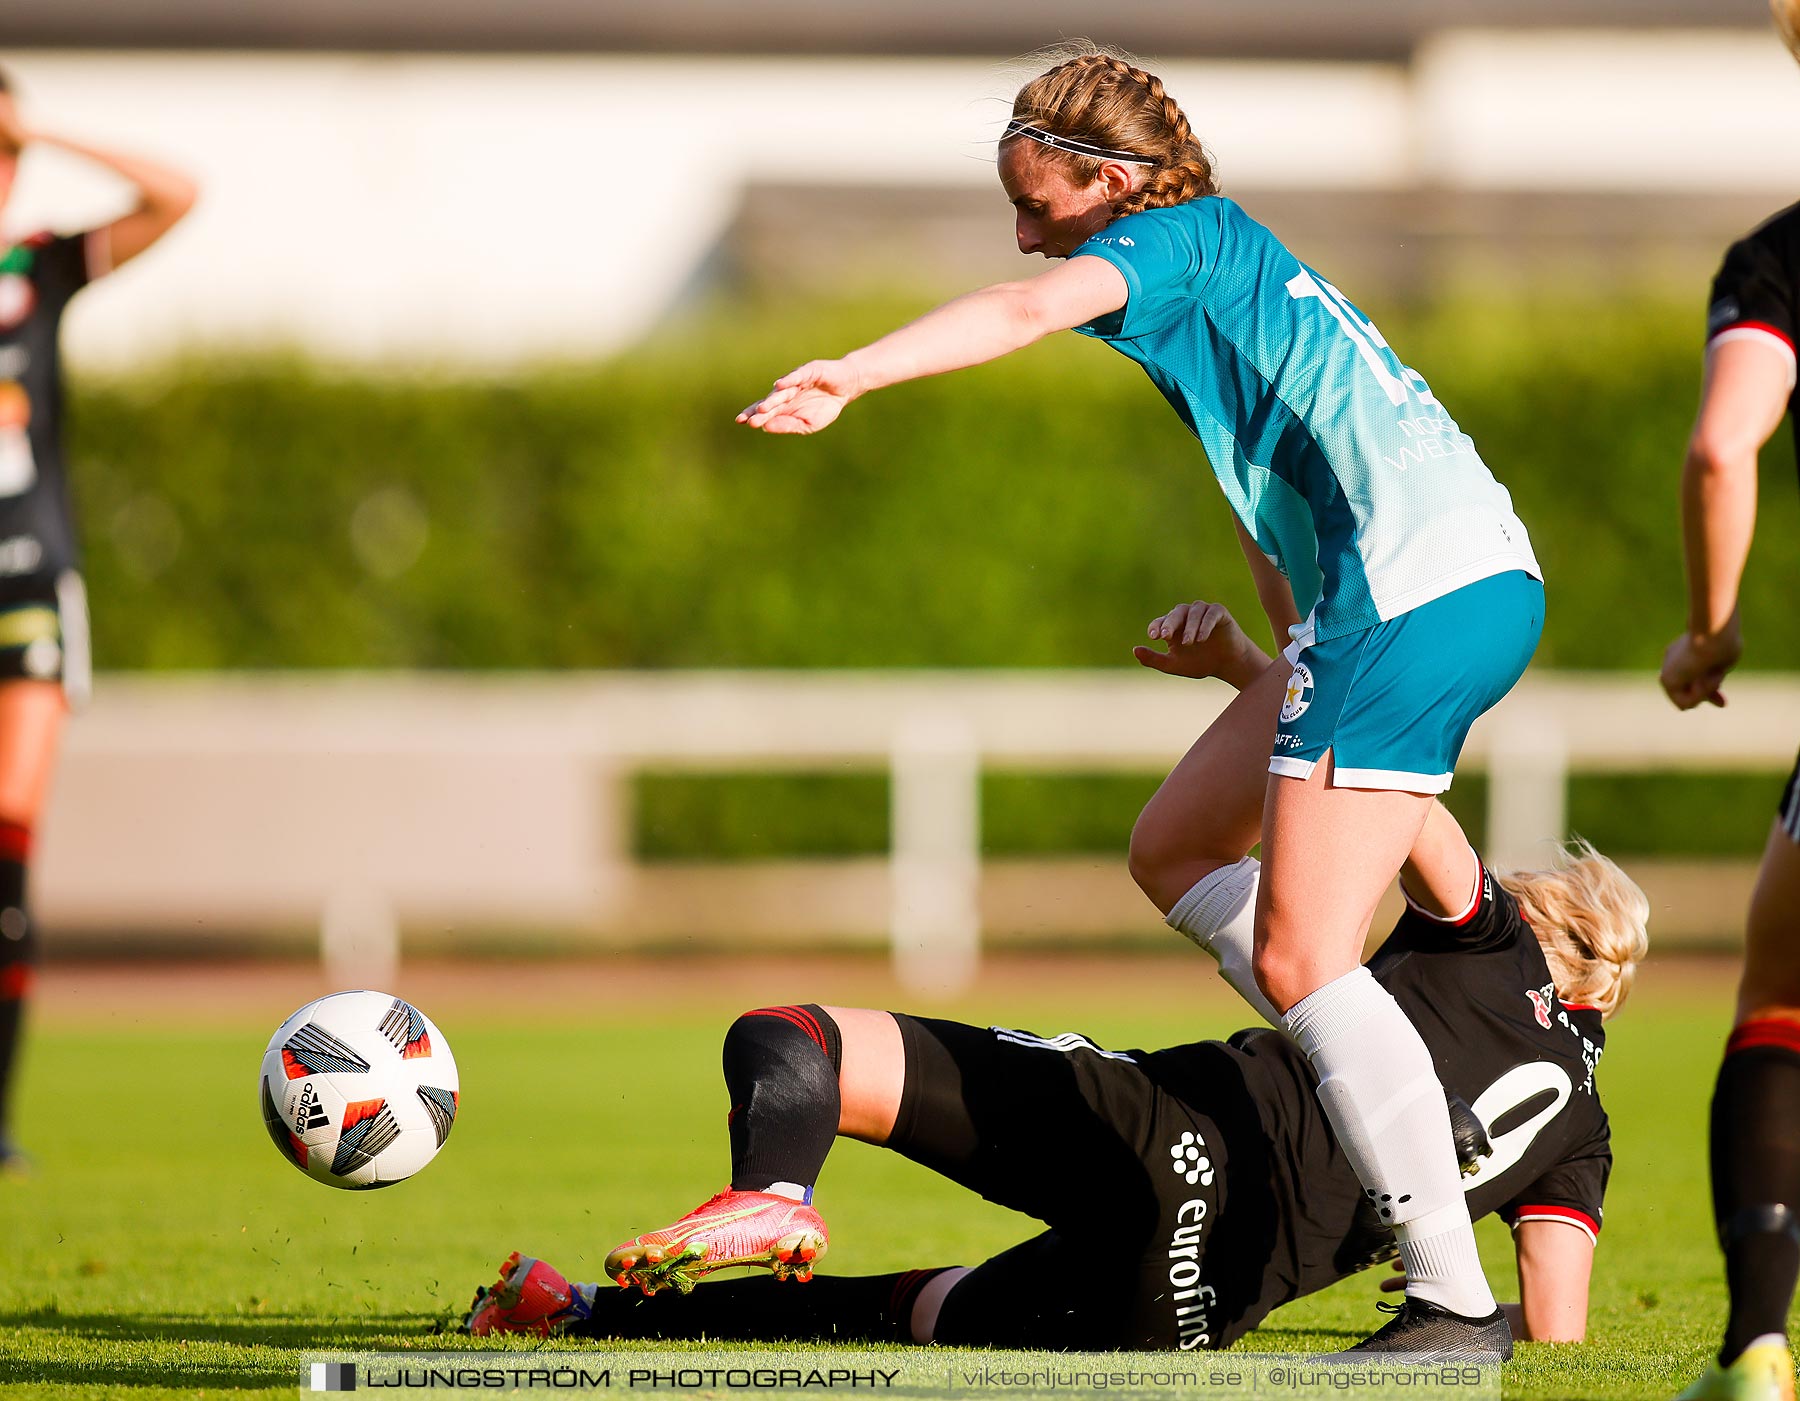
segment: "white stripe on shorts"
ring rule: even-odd
[[[1336,766],[1333,771],[1332,786],[1342,788],[1391,790],[1433,794],[1444,792],[1451,786],[1453,775],[1449,772],[1433,775],[1393,770]]]
[[[1302,759],[1291,756],[1275,755],[1270,758],[1268,768],[1269,772],[1277,775],[1296,778],[1304,780],[1310,778],[1316,766],[1316,761]]]
[[[1338,788],[1387,790],[1434,794],[1446,791],[1451,785],[1453,774],[1447,773],[1433,775],[1403,771],[1354,767],[1334,766],[1330,786]],[[1269,760],[1268,773],[1305,780],[1312,776],[1318,762],[1285,755],[1274,755]]]
[[[1087,1050],[1106,1058],[1132,1063],[1134,1058],[1127,1053],[1108,1051],[1095,1045],[1085,1037],[1075,1033],[1062,1033],[1052,1038],[1045,1038],[1026,1032],[995,1026],[990,1028],[1000,1041],[1032,1048],[1051,1050],[1065,1054],[1079,1050]]]

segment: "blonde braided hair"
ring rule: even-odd
[[[1013,119],[1058,136],[1139,156],[1151,168],[1140,186],[1113,203],[1114,219],[1147,209],[1167,207],[1218,193],[1211,160],[1177,102],[1167,94],[1161,79],[1115,54],[1096,50],[1065,59],[1021,87],[1014,101]],[[1103,164],[1100,159],[1045,147],[1043,155],[1065,162],[1077,184],[1093,181]]]

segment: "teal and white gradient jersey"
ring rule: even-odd
[[[1126,307],[1077,330],[1105,341],[1139,364],[1201,442],[1230,504],[1258,545],[1287,575],[1302,615],[1311,611],[1318,641],[1362,630],[1482,578],[1517,569],[1542,578],[1527,535],[1503,489],[1420,375],[1402,365],[1370,320],[1229,198],[1209,197],[1125,217],[1077,248],[1071,256],[1101,256],[1120,270],[1130,290]]]

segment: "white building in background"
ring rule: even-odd
[[[830,242],[866,242],[902,287],[933,283],[908,264],[904,221],[959,210],[955,240],[970,269],[1030,271],[1012,250],[1010,218],[994,183],[991,151],[1022,69],[973,59],[578,57],[34,51],[7,59],[29,123],[166,157],[204,181],[203,204],[164,246],[73,309],[66,343],[74,363],[103,369],[186,348],[294,347],[335,360],[477,367],[619,351],[652,330],[711,267],[730,266],[747,199],[762,190],[755,255],[785,283],[813,292],[850,253]],[[1163,69],[1235,193],[1312,201],[1319,243],[1334,238],[1333,199],[1381,200],[1364,233],[1394,262],[1448,226],[1497,227],[1522,199],[1595,198],[1620,210],[1603,236],[1641,236],[1659,220],[1702,222],[1704,248],[1800,192],[1800,72],[1767,31],[1445,30],[1422,40],[1403,60],[1172,62]],[[31,150],[8,220],[14,231],[104,218],[123,196],[106,178],[54,152]]]

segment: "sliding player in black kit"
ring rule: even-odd
[[[68,708],[84,699],[89,675],[85,596],[62,448],[63,391],[58,344],[62,315],[82,287],[150,247],[188,211],[196,195],[188,178],[158,164],[28,129],[23,125],[7,78],[0,73],[0,211],[11,195],[21,153],[32,144],[58,147],[110,170],[134,187],[137,207],[109,224],[72,235],[41,233],[12,244],[0,241],[0,1174],[23,1171],[26,1160],[8,1135],[8,1093],[37,944],[25,891],[32,841]]]
[[[610,1338],[817,1339],[1080,1350],[1223,1348],[1280,1306],[1393,1254],[1388,1204],[1366,1197],[1332,1134],[1305,1056],[1276,1029],[1155,1051],[1111,1052],[1076,1034],[1049,1037],[873,1011],[807,1005],[759,1009],[738,1019],[724,1042],[732,1156],[731,1187],[668,1228],[640,1235],[609,1253],[604,1268],[625,1289],[570,1283],[543,1261],[512,1255],[494,1288],[480,1292],[466,1326],[477,1335],[517,1332]],[[1510,1321],[1515,1337],[1572,1341],[1584,1335],[1589,1274],[1612,1154],[1594,1074],[1604,1043],[1603,1020],[1619,1007],[1645,948],[1645,898],[1612,862],[1584,847],[1552,869],[1498,878],[1486,871],[1446,813],[1430,824],[1407,870],[1409,908],[1369,966],[1420,1028],[1448,1093],[1464,1102],[1466,1193],[1474,1217],[1498,1212],[1515,1227],[1522,1295]],[[994,1201],[1043,1220],[1046,1231],[985,1263],[780,1286],[779,1277],[807,1278],[827,1239],[811,1190],[835,1134],[884,1145]],[[1247,977],[1250,943],[1242,933],[1212,948],[1228,972]],[[707,1273],[740,1263],[768,1266],[778,1276],[698,1283]],[[1406,1352],[1431,1352],[1413,1327]],[[1460,1330],[1445,1346],[1462,1356],[1468,1343]]]
[[[1730,1310],[1717,1362],[1681,1395],[1683,1401],[1794,1401],[1796,1374],[1785,1330],[1800,1270],[1800,770],[1798,763],[1777,805],[1751,900],[1739,996],[1710,1111],[1711,1170],[1716,1228],[1725,1259]],[[1682,480],[1682,511],[1688,592],[1686,626],[1666,651],[1661,683],[1679,709],[1726,702],[1721,687],[1743,652],[1738,603],[1756,516],[1758,454],[1785,416],[1800,424],[1800,391],[1796,390],[1796,344],[1800,339],[1800,204],[1776,215],[1729,248],[1711,291],[1701,405],[1687,451]],[[1775,16],[1790,47],[1800,59],[1800,1],[1774,0]]]

